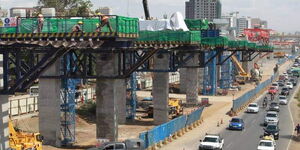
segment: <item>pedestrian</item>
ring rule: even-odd
[[[78,23],[77,24],[73,26],[72,30],[73,34],[75,32],[83,32],[82,28],[83,22],[82,21],[78,21]]]
[[[109,18],[109,17],[100,13],[97,13],[97,15],[99,18],[100,25],[98,24],[96,24],[97,28],[96,29],[97,32],[101,32],[103,27],[104,27],[106,24],[109,29],[111,33],[112,31],[113,33],[113,30],[110,23]]]
[[[299,122],[295,128],[296,133],[297,131],[297,136],[299,136],[300,134],[300,125]]]
[[[40,33],[41,33],[43,29],[44,19],[43,15],[41,14],[38,15],[38,21],[37,19],[38,25],[37,32]]]

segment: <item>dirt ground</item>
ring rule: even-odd
[[[207,118],[211,118],[216,115],[216,110],[229,110],[231,107],[233,98],[237,98],[238,97],[255,87],[254,84],[241,85],[242,89],[241,91],[229,91],[228,96],[199,96],[199,101],[202,98],[209,98],[210,106],[206,108],[203,114],[204,119]],[[77,141],[72,149],[85,149],[89,147],[93,147],[96,143],[96,127],[95,123],[90,123],[78,117],[76,119],[76,135]],[[141,118],[141,120],[137,119],[137,120],[133,122],[129,122],[125,125],[119,125],[119,140],[121,141],[125,139],[132,138],[137,138],[139,134],[144,131],[148,130],[154,127],[153,123],[151,119],[146,120]],[[14,122],[16,126],[25,131],[38,132],[38,116],[34,116],[26,119],[20,119]],[[272,60],[262,66],[263,73],[264,71],[263,77],[263,81],[269,78],[273,72],[273,68],[276,62],[275,60]],[[147,91],[138,91],[137,93],[139,100],[146,97],[150,97],[151,92]],[[184,102],[186,98],[186,94],[170,94],[170,97],[182,99]],[[44,146],[44,150],[51,150],[58,149],[51,146]],[[225,115],[223,111],[217,116],[221,116],[217,120],[221,119]],[[185,112],[189,112],[193,109],[185,109]],[[217,124],[217,121],[211,121],[211,123]],[[233,97],[233,92],[235,96]]]
[[[300,123],[300,107],[297,106],[299,102],[297,100],[297,96],[295,96],[295,98],[291,101],[290,106],[291,113],[293,117],[294,125],[295,127],[297,123]],[[294,132],[294,135],[291,141],[290,145],[289,150],[299,150],[300,148],[300,136],[296,137]]]

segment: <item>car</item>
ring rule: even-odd
[[[283,75],[280,75],[279,78],[280,81],[285,81],[286,79],[287,78]]]
[[[274,111],[268,111],[265,116],[264,123],[264,125],[267,125],[271,123],[272,124],[278,124],[279,122],[279,120],[278,113]]]
[[[278,91],[279,87],[279,84],[276,82],[274,82],[274,84],[273,82],[271,86],[276,88]]]
[[[293,84],[291,82],[287,82],[285,86],[286,87],[290,88],[288,89],[293,89]]]
[[[222,150],[223,148],[224,143],[224,139],[219,136],[221,135],[207,134],[206,135],[203,140],[204,141],[200,140],[199,150]]]
[[[272,139],[274,138],[270,136],[266,136],[261,140],[260,140],[258,145],[257,150],[276,150],[276,143],[274,139]]]
[[[290,94],[289,90],[290,92],[290,89],[286,87],[285,87],[283,88],[282,89],[280,94],[282,95],[286,95],[285,96]]]
[[[239,118],[232,118],[229,124],[229,125],[228,129],[231,130],[243,130],[244,128],[244,123],[243,119]]]
[[[258,113],[259,111],[259,105],[256,103],[250,103],[247,108],[247,112],[250,113]]]
[[[286,96],[280,95],[279,98],[279,104],[283,105],[287,105],[288,101]]]
[[[292,73],[291,69],[288,69],[287,72],[287,74],[292,74]]]
[[[296,86],[297,84],[297,79],[292,78],[288,81],[290,82],[294,85],[292,86]]]
[[[280,111],[280,107],[278,103],[276,102],[271,102],[269,107],[269,111],[275,111],[279,112]]]
[[[277,140],[279,139],[279,132],[280,130],[277,124],[268,124],[266,128],[264,128],[264,136],[268,136],[272,135],[276,141]]]
[[[271,86],[268,91],[269,94],[275,94],[273,95],[277,94],[278,90],[276,87]]]
[[[283,87],[285,84],[283,80],[279,80],[278,83],[279,87]]]

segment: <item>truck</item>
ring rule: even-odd
[[[31,149],[38,150],[42,150],[42,146],[43,136],[38,133],[29,133],[23,132],[17,129],[15,129],[11,121],[10,120],[8,124],[9,126],[9,143],[10,149],[17,150],[27,150]]]
[[[200,140],[199,150],[222,150],[224,145],[224,139],[219,136],[221,135],[215,134],[206,134],[206,135],[203,140],[204,141]]]
[[[122,142],[109,142],[105,143],[100,146],[96,146],[98,147],[87,149],[90,150],[142,150],[146,149],[144,147],[144,141],[140,139],[129,139]]]

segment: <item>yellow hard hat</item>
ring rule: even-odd
[[[103,14],[99,12],[95,15],[101,15]]]
[[[43,17],[43,15],[42,14],[38,14],[38,17]]]
[[[78,21],[78,24],[83,24],[83,22],[82,21]]]
[[[99,25],[99,23],[96,23],[97,28]]]

